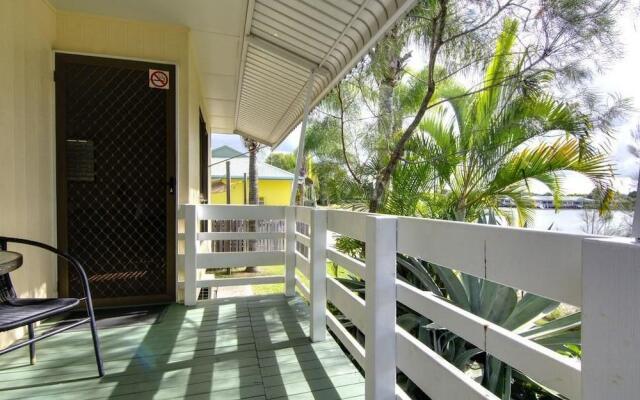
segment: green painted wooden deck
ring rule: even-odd
[[[37,343],[37,365],[28,364],[28,350],[24,348],[0,357],[0,399],[152,399],[171,399],[178,398],[201,399],[341,399],[364,398],[364,378],[329,334],[325,342],[311,343],[307,337],[309,328],[307,305],[299,298],[286,298],[280,295],[271,295],[200,302],[198,306],[189,308],[177,304],[170,307],[160,323],[101,329],[100,334],[107,376],[98,379],[89,329],[67,332]]]

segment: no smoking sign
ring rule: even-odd
[[[170,75],[168,71],[149,69],[148,79],[150,88],[168,90],[170,87]]]

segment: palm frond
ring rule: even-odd
[[[581,145],[578,139],[570,137],[559,139],[552,143],[541,143],[535,146],[527,147],[510,156],[498,167],[487,191],[498,191],[502,188],[521,182],[526,182],[527,179],[537,179],[548,183],[551,174],[567,171],[572,171],[580,173],[592,180],[595,184],[604,185],[612,178],[612,168],[606,156],[597,152],[586,156],[581,154]]]
[[[426,163],[413,164],[413,163],[404,162],[397,167],[393,175],[392,184],[392,190],[390,190],[384,203],[384,212],[390,214],[411,216],[415,215],[419,201],[423,198],[423,193],[430,190],[429,186],[433,181],[434,171],[431,165]]]

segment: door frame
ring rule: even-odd
[[[211,178],[210,175],[211,150],[210,141],[210,135],[207,130],[207,126],[201,109],[199,109],[199,168],[200,200],[200,204],[203,204],[201,200],[204,200],[205,204],[209,204],[210,200],[210,190],[211,192],[210,183]],[[204,199],[201,197],[204,193]]]
[[[174,194],[165,191],[167,218],[167,247],[166,252],[167,272],[166,293],[161,295],[133,296],[114,298],[102,298],[94,299],[94,305],[98,307],[167,303],[176,301],[177,277],[177,227],[179,188],[178,171],[178,102],[178,65],[172,62],[115,56],[104,54],[70,52],[54,50],[53,57],[54,88],[53,86],[55,130],[54,130],[55,146],[54,150],[55,170],[54,176],[56,184],[55,200],[56,206],[56,227],[57,247],[67,250],[67,179],[61,179],[65,171],[66,161],[64,156],[65,144],[65,121],[62,117],[62,110],[65,103],[64,92],[57,90],[57,82],[64,82],[64,77],[55,72],[59,60],[76,60],[95,65],[103,65],[137,69],[169,69],[173,77],[169,91],[169,100],[166,111],[168,119],[166,137],[167,175],[175,178]],[[59,259],[57,270],[58,292],[60,297],[69,296],[69,275],[67,262]]]
[[[199,108],[199,168],[200,204],[210,204],[211,181],[210,170],[211,154],[210,135],[207,129],[207,125],[202,112],[202,109]],[[200,232],[209,232],[209,221],[204,220],[200,222]]]

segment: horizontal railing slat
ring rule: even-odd
[[[521,371],[543,385],[558,391],[570,399],[581,399],[581,366],[578,360],[563,356],[558,353],[499,326],[494,324],[488,324],[486,334],[486,351],[511,366]]]
[[[444,267],[455,269],[475,276],[577,306],[581,305],[581,280],[576,278],[581,276],[581,252],[582,240],[587,236],[554,232],[540,231],[416,218],[399,217],[398,222],[398,251]]]
[[[485,320],[471,313],[460,313],[461,309],[448,301],[439,298],[431,292],[422,291],[400,280],[396,280],[396,295],[397,301],[405,305],[420,314],[436,322],[440,325],[455,333],[469,342],[479,347],[484,347],[485,332],[484,331],[484,324]]]
[[[454,305],[430,292],[424,292],[401,281],[397,280],[397,300],[425,317],[430,319],[483,350],[495,356],[502,361],[518,369],[542,384],[560,392],[571,399],[580,399],[580,367],[579,362],[559,354],[545,347],[526,339],[515,333],[477,316]]]
[[[208,284],[212,283],[211,287],[238,286],[245,285],[275,284],[284,282],[284,276],[277,275],[275,276],[259,276],[255,277],[235,278],[230,278],[218,279],[206,281],[199,281],[199,283],[208,285]],[[199,286],[202,287],[210,287],[210,286]]]
[[[576,306],[582,305],[582,283],[580,278],[582,274],[582,241],[588,236],[544,231],[498,227],[491,230],[491,235],[486,236],[486,269],[486,279],[521,289]]]
[[[310,246],[311,248],[311,241],[310,237],[301,233],[297,232],[295,233],[296,241],[298,242],[309,248]]]
[[[255,220],[284,219],[285,215],[285,206],[242,205],[197,205],[197,218],[200,220],[232,220],[236,219],[243,220]]]
[[[401,328],[396,327],[397,367],[406,375],[426,394],[433,400],[463,399],[467,400],[484,399],[499,400],[499,398],[444,359],[417,339]]]
[[[328,259],[345,268],[351,272],[357,275],[366,280],[365,276],[366,272],[365,263],[347,255],[340,252],[334,248],[327,248],[326,255]]]
[[[482,230],[477,226],[470,226],[460,223],[450,223],[443,221],[428,220],[415,218],[398,218],[398,237],[397,242],[398,252],[432,262],[444,267],[453,268],[478,277],[483,277],[485,272],[484,265],[484,238]]]
[[[412,398],[403,391],[404,390],[397,385],[396,386],[396,392],[395,399],[398,400],[412,400]]]
[[[304,223],[308,225],[310,224],[311,216],[311,212],[312,208],[308,207],[307,207],[300,206],[296,207],[296,220]]]
[[[284,239],[285,235],[284,232],[199,232],[197,235],[198,240],[254,240],[273,239],[275,240]]]
[[[220,287],[231,286],[254,285],[282,283],[284,282],[284,276],[263,276],[239,278],[226,278],[220,279],[200,280],[196,281],[196,287],[199,288]],[[179,282],[179,287],[184,288],[184,282]]]
[[[327,291],[327,299],[337,307],[347,318],[351,320],[358,329],[366,334],[365,329],[365,302],[332,277],[327,277],[326,289]]]
[[[326,312],[327,324],[329,328],[335,335],[342,344],[349,352],[357,363],[363,368],[365,364],[365,350],[351,334],[344,327],[340,322],[328,309]]]
[[[285,255],[285,251],[271,251],[267,252],[226,252],[200,253],[196,254],[196,268],[224,268],[246,266],[260,266],[279,265],[284,263]]]
[[[365,241],[365,217],[368,214],[341,210],[327,210],[327,229],[330,231],[356,239],[361,241]]]
[[[308,300],[310,299],[310,291],[308,287],[297,277],[295,279],[295,284],[304,297]]]
[[[296,267],[302,272],[305,277],[310,278],[310,263],[309,259],[297,251],[295,251],[296,259]]]

